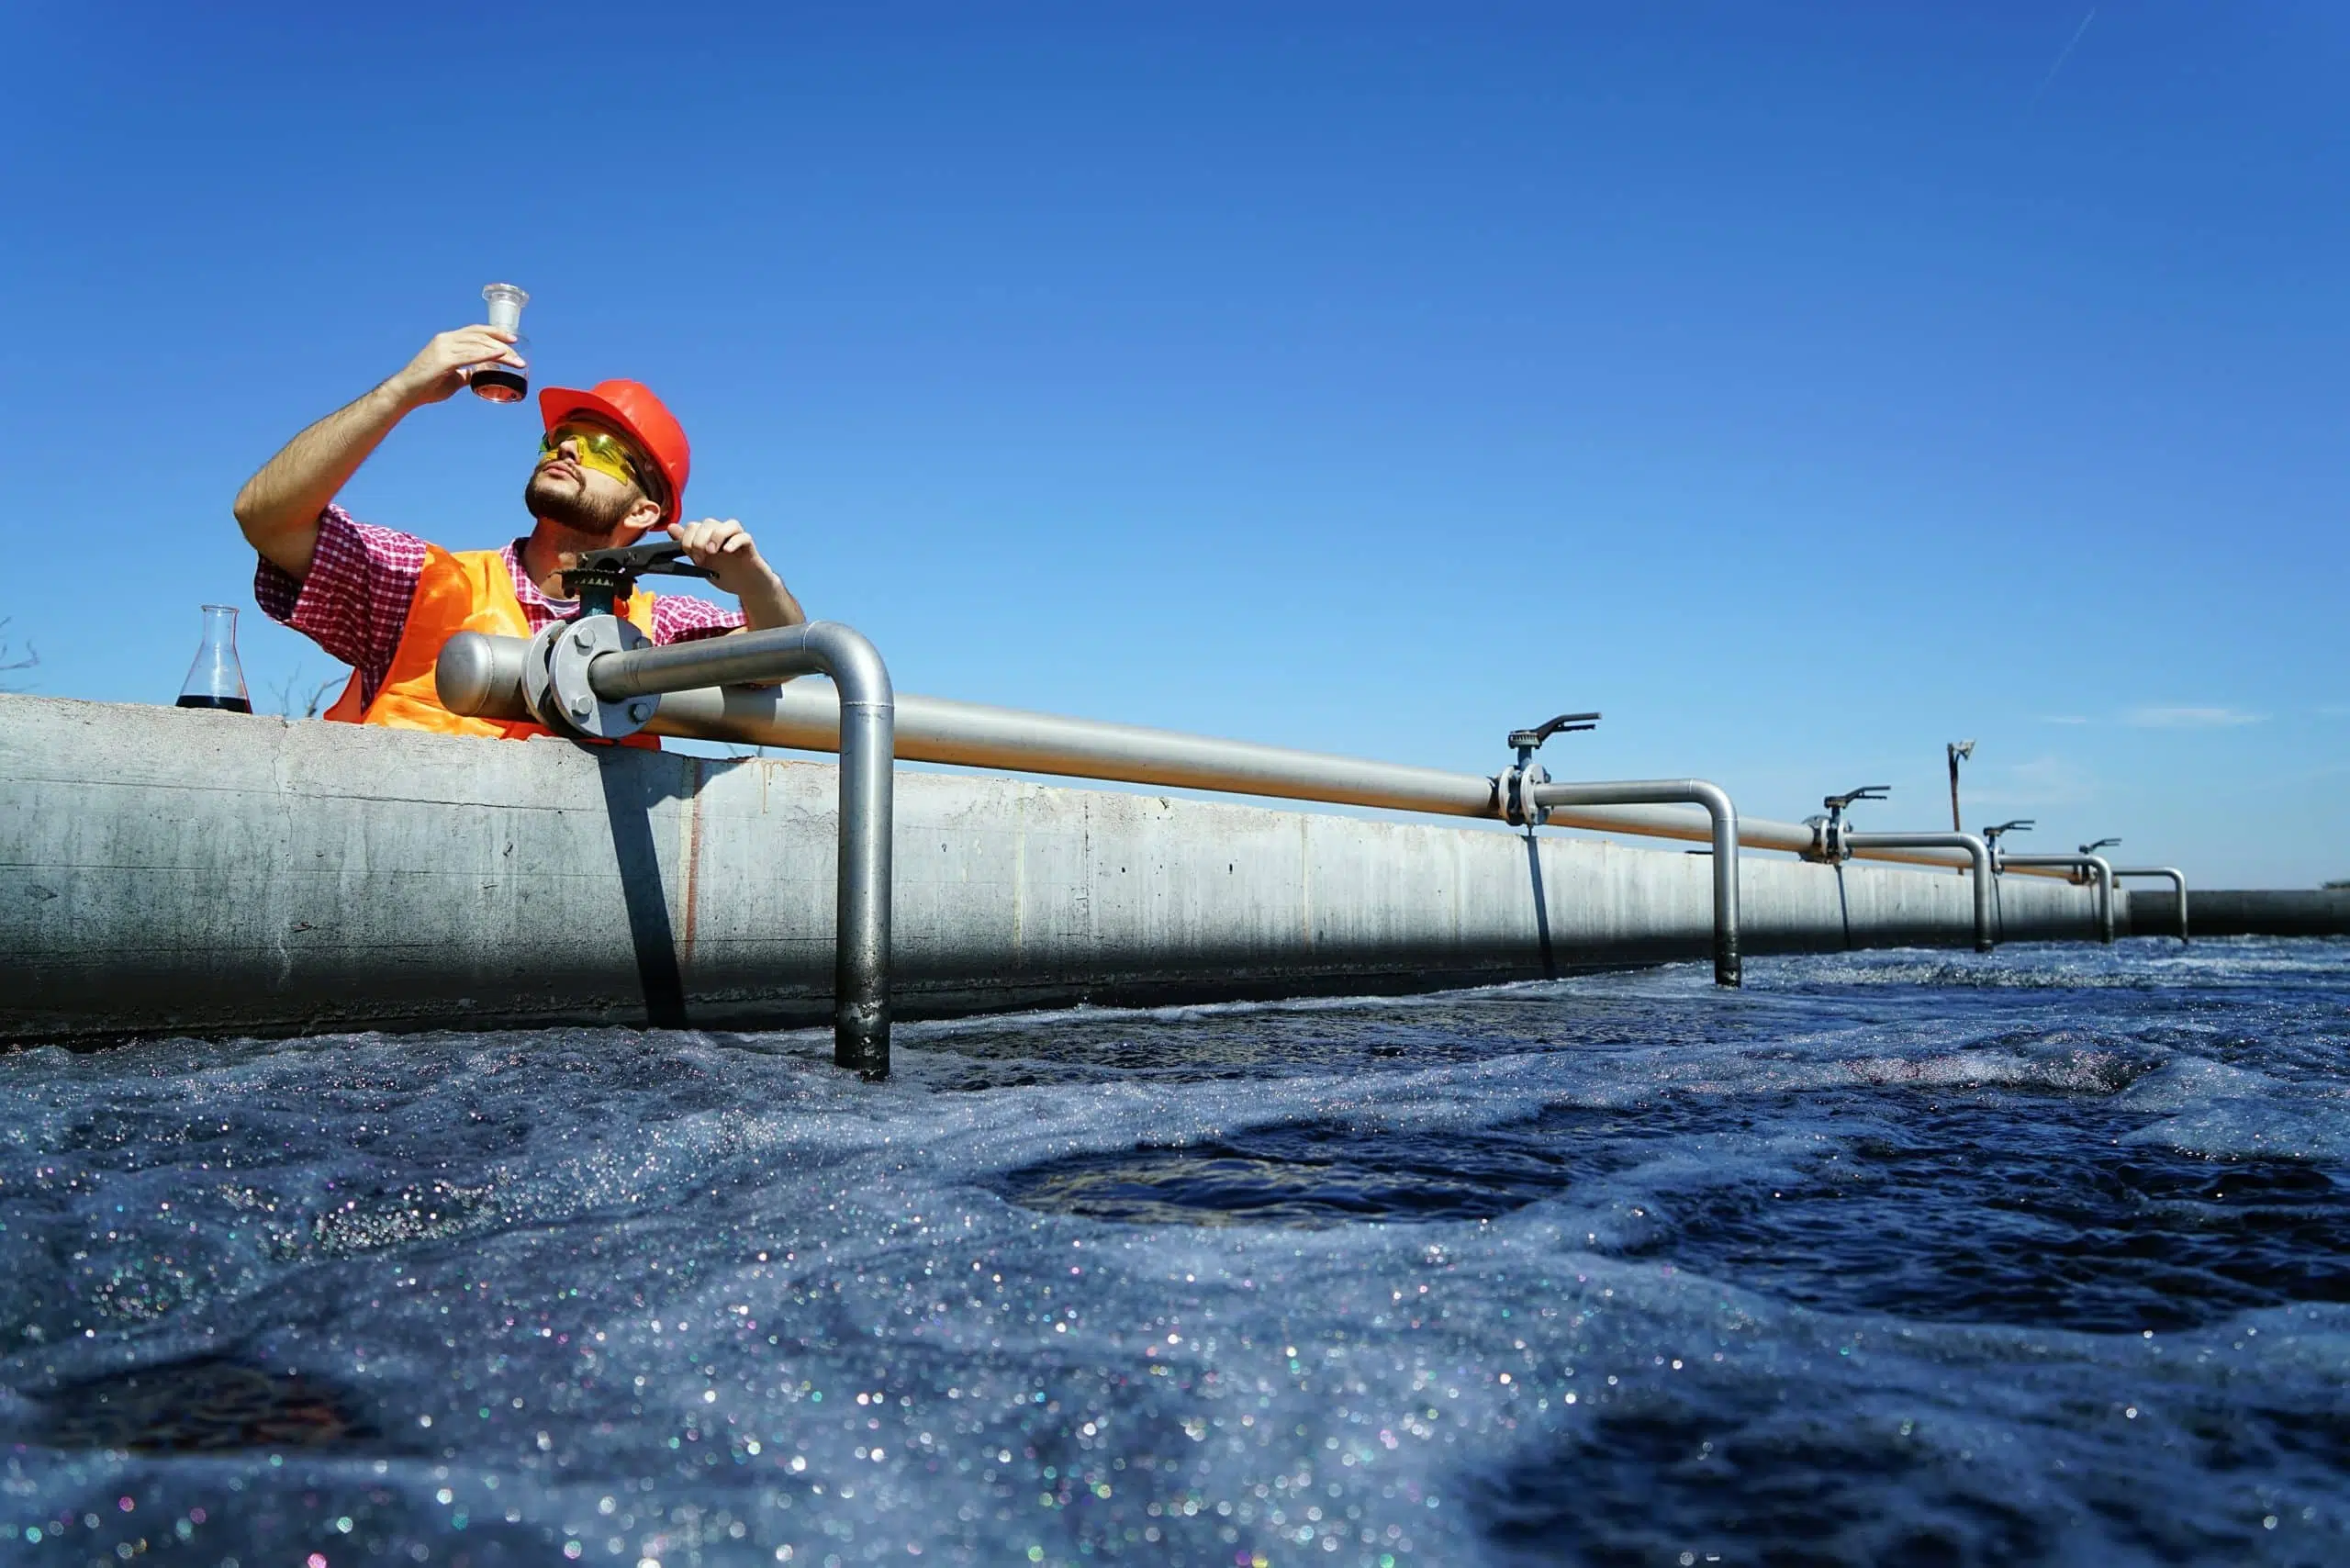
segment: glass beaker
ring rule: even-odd
[[[175,704],[180,707],[222,710],[250,714],[252,707],[236,647],[237,607],[209,604],[202,606],[204,620],[203,641]]]
[[[520,401],[528,392],[528,380],[523,371],[499,362],[488,362],[471,368],[467,382],[478,396],[496,402]],[[520,355],[528,343],[519,336],[520,311],[531,297],[523,290],[510,284],[492,283],[481,291],[488,306],[488,325],[497,330],[519,334],[513,347]]]

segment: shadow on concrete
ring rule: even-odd
[[[638,754],[618,747],[599,747],[597,758],[647,1022],[652,1027],[680,1028],[688,1025],[682,972],[651,822],[651,811],[656,800],[666,798],[660,775],[673,770],[644,766]],[[689,765],[676,771],[685,782],[680,796],[694,793],[700,777],[699,767]]]

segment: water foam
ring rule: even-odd
[[[2345,1265],[2338,1037],[2350,953],[2285,943],[2224,958],[2003,952],[1999,982],[1943,993],[1848,958],[1774,962],[1751,992],[1715,997],[1695,968],[1389,1002],[1035,1015],[908,1029],[894,1081],[866,1087],[832,1072],[821,1037],[600,1031],[144,1046],[94,1058],[32,1052],[5,1064],[20,1113],[0,1137],[0,1213],[15,1265],[0,1282],[0,1418],[12,1435],[0,1527],[88,1555],[142,1540],[221,1557],[600,1562],[1480,1562],[1645,1560],[2323,1561],[2344,1552],[2350,1325],[2330,1282]],[[159,1390],[249,1425],[218,1447],[166,1445],[143,1401]],[[1130,1213],[1082,1203],[1084,1171],[1125,1173]],[[113,1424],[68,1419],[103,1395]]]

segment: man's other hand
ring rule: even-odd
[[[518,340],[513,333],[487,325],[475,325],[441,333],[432,338],[418,354],[387,383],[404,406],[415,407],[447,399],[466,384],[468,367],[495,361],[520,369],[526,368],[525,361],[510,347]]]
[[[685,550],[693,564],[711,572],[717,587],[739,598],[750,588],[763,585],[775,575],[760,556],[752,537],[736,520],[707,518],[696,521],[667,524],[667,531]]]
[[[749,622],[754,628],[797,624],[806,618],[780,577],[761,556],[752,538],[736,520],[707,518],[696,521],[668,523],[667,532],[684,549],[692,563],[711,572],[715,585],[741,601]]]

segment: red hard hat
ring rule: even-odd
[[[550,387],[540,392],[540,402],[545,429],[550,431],[574,416],[584,415],[619,430],[656,465],[667,487],[661,521],[676,521],[681,515],[682,498],[690,468],[690,448],[681,426],[665,405],[645,386],[633,380],[615,379],[603,381],[589,390]]]

